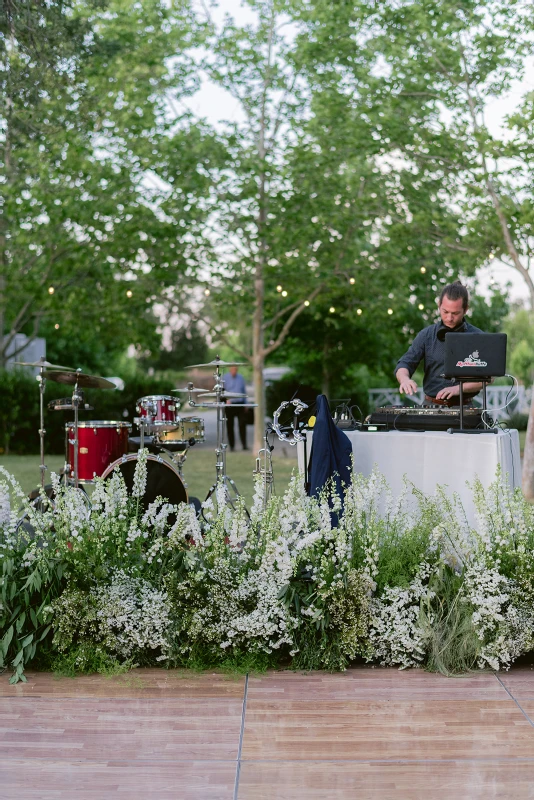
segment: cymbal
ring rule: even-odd
[[[247,394],[239,393],[222,392],[220,393],[211,392],[207,392],[199,396],[199,400],[201,398],[213,398],[215,399],[220,397],[222,400],[229,399],[245,398]]]
[[[206,391],[205,389],[195,388],[188,389],[186,388],[184,389],[174,389],[170,390],[173,392],[180,393],[188,393],[195,394],[202,393]]]
[[[60,370],[71,370],[71,368],[66,366],[58,365],[53,364],[44,359],[34,362],[12,362],[16,365],[26,366],[33,367],[41,367],[49,369]]]
[[[68,370],[62,371],[50,371],[43,372],[45,378],[49,379],[55,382],[70,385],[78,384],[79,387],[84,388],[115,389],[115,384],[108,380],[99,376],[95,376]]]
[[[191,365],[185,368],[187,369],[198,368],[218,367],[216,366],[225,367],[240,366],[245,364],[245,362],[229,362],[221,360],[217,358],[212,361],[207,363],[201,364]]]

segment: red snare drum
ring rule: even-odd
[[[175,413],[177,406],[176,398],[171,396],[155,395],[153,396],[147,396],[137,399],[136,410],[139,415],[139,419],[134,421],[140,423],[144,423],[148,429],[152,428],[156,430],[167,429],[172,429],[175,425]]]
[[[131,424],[123,421],[85,421],[78,424],[78,475],[80,483],[91,483],[95,476],[102,476],[107,467],[122,456],[128,453],[128,436],[131,429]],[[66,459],[71,468],[70,475],[73,476],[74,462],[74,426],[71,422],[65,426],[66,432]]]

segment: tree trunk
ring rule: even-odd
[[[264,334],[263,327],[264,305],[264,294],[263,263],[258,263],[256,268],[255,287],[255,304],[252,327],[253,369],[254,398],[256,405],[254,419],[254,451],[258,451],[262,446],[265,424],[265,392],[263,374],[263,370],[265,358],[264,351]]]

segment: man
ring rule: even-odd
[[[234,398],[227,400],[228,407],[226,411],[227,423],[228,439],[231,451],[234,451],[235,441],[234,421],[237,416],[239,433],[243,450],[248,450],[246,442],[246,427],[245,408],[237,406],[233,408],[237,404],[242,404],[246,402],[246,390],[244,378],[241,374],[238,374],[238,366],[229,367],[229,372],[224,377],[224,381],[225,391],[229,393],[236,393],[243,396],[239,398]]]
[[[418,333],[409,349],[396,365],[395,375],[399,383],[399,392],[412,396],[417,390],[417,385],[412,376],[421,361],[424,360],[424,378],[423,385],[426,403],[442,405],[459,405],[459,384],[453,379],[443,379],[445,352],[445,335],[449,332],[483,333],[482,331],[469,323],[464,319],[468,306],[468,290],[459,280],[443,288],[438,302],[440,321],[423,329]],[[482,387],[482,383],[464,383],[464,400],[470,400]]]

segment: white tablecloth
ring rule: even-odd
[[[450,434],[446,432],[418,432],[400,431],[378,432],[345,432],[352,442],[355,470],[366,476],[370,475],[375,465],[385,477],[395,497],[402,492],[404,474],[419,489],[428,495],[434,494],[437,485],[446,486],[451,494],[456,491],[461,499],[471,525],[475,523],[474,510],[471,492],[466,483],[478,476],[485,488],[495,479],[496,469],[499,464],[511,487],[521,486],[521,472],[519,439],[517,430],[472,435],[468,434]],[[304,471],[304,443],[298,443],[299,470]],[[308,433],[307,452],[309,458],[313,435]]]

